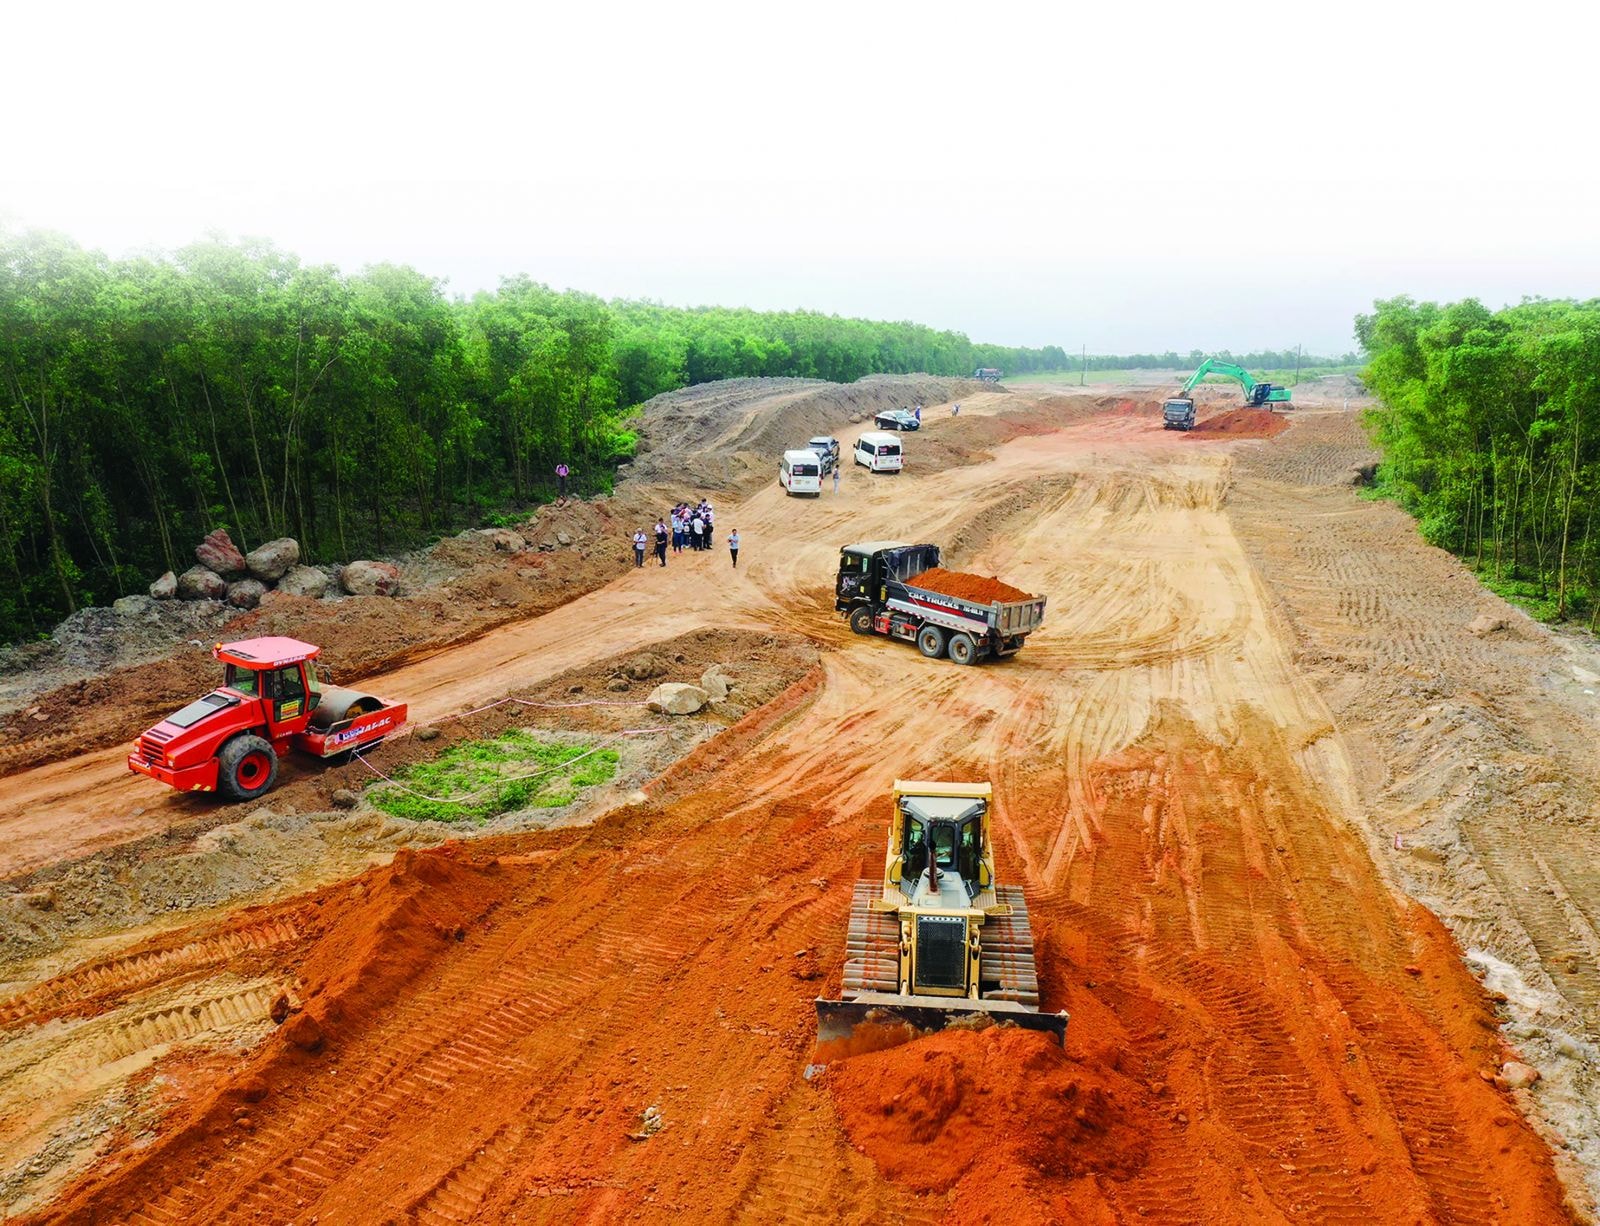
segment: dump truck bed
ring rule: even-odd
[[[922,587],[910,582],[891,580],[886,585],[888,592],[887,607],[916,615],[950,629],[976,631],[994,630],[1006,637],[1017,637],[1031,633],[1043,620],[1046,602],[1044,596],[1015,601],[997,601],[983,603]]]

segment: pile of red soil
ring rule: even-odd
[[[951,1029],[918,1041],[829,1065],[827,1084],[848,1137],[890,1178],[921,1192],[950,1192],[970,1176],[975,1188],[1071,1180],[1085,1175],[1126,1176],[1145,1164],[1150,1126],[1135,1102],[1133,1086],[1113,1070],[1096,1070],[1068,1056],[1047,1034],[997,1025],[983,1030]]]
[[[1203,435],[1214,434],[1223,434],[1233,438],[1266,438],[1274,436],[1288,428],[1289,423],[1286,418],[1269,410],[1256,408],[1238,408],[1208,418],[1198,422],[1190,433]]]
[[[912,585],[945,595],[982,603],[1026,601],[1036,597],[995,578],[951,571],[941,568],[933,568],[911,577],[906,582]]]

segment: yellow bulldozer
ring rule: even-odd
[[[840,1000],[817,999],[819,1051],[850,1050],[863,1026],[878,1027],[882,1034],[937,1031],[951,1025],[993,1022],[1048,1032],[1062,1043],[1069,1015],[1041,1013],[1032,933],[1022,888],[997,885],[991,837],[991,784],[896,780],[883,877],[863,879],[854,887]]]

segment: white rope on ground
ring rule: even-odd
[[[506,776],[476,792],[454,797],[434,797],[417,791],[394,779],[368,762],[359,751],[351,755],[373,774],[399,790],[433,803],[450,804],[463,804],[501,788],[506,784],[555,773],[603,750],[611,744],[629,737],[666,733],[666,728],[624,730],[606,739],[592,749],[555,766],[521,775]]]

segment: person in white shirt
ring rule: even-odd
[[[634,533],[633,542],[635,557],[635,565],[639,568],[643,568],[647,545],[647,536],[642,528]]]

